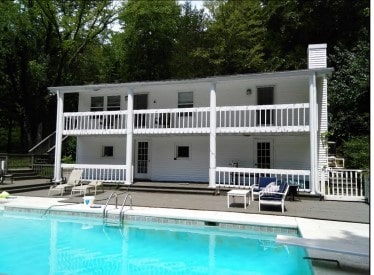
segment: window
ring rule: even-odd
[[[176,146],[176,158],[189,158],[190,156],[189,150],[190,152],[190,150],[189,146]]]
[[[107,99],[107,111],[113,111],[120,110],[121,105],[120,100],[120,96],[108,96]]]
[[[178,108],[192,108],[193,106],[193,92],[179,92],[178,95]]]
[[[91,111],[103,111],[104,109],[104,97],[102,96],[98,96],[96,97],[91,97]]]
[[[114,155],[114,150],[113,146],[103,146],[102,157],[113,157]]]

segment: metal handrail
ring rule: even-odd
[[[106,217],[106,213],[107,215],[106,209],[109,203],[109,202],[113,196],[114,195],[115,195],[116,201],[116,210],[118,207],[118,196],[116,192],[112,192],[107,201],[103,210],[103,219],[107,218]]]
[[[119,221],[120,222],[122,221],[124,216],[123,209],[127,200],[128,197],[130,200],[130,210],[132,210],[132,195],[128,193],[127,193],[125,198],[122,204],[120,212]]]

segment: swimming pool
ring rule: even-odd
[[[269,232],[262,232],[243,230],[230,230],[215,226],[192,226],[163,224],[139,222],[127,222],[122,228],[103,226],[101,220],[97,219],[62,217],[51,216],[46,218],[34,215],[0,213],[0,273],[11,274],[313,274],[308,262],[302,259],[306,256],[304,250],[296,247],[279,245],[274,242],[276,234]]]

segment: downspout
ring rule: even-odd
[[[57,108],[56,123],[56,127],[55,148],[55,158],[54,173],[54,177],[53,181],[58,183],[62,181],[61,172],[61,159],[62,143],[63,121],[64,98],[64,94],[57,90],[56,94],[57,98]]]

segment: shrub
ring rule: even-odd
[[[346,166],[347,168],[368,170],[370,166],[370,145],[368,136],[363,136],[361,137],[354,137],[349,140],[344,142],[342,149],[343,154],[346,161]]]

